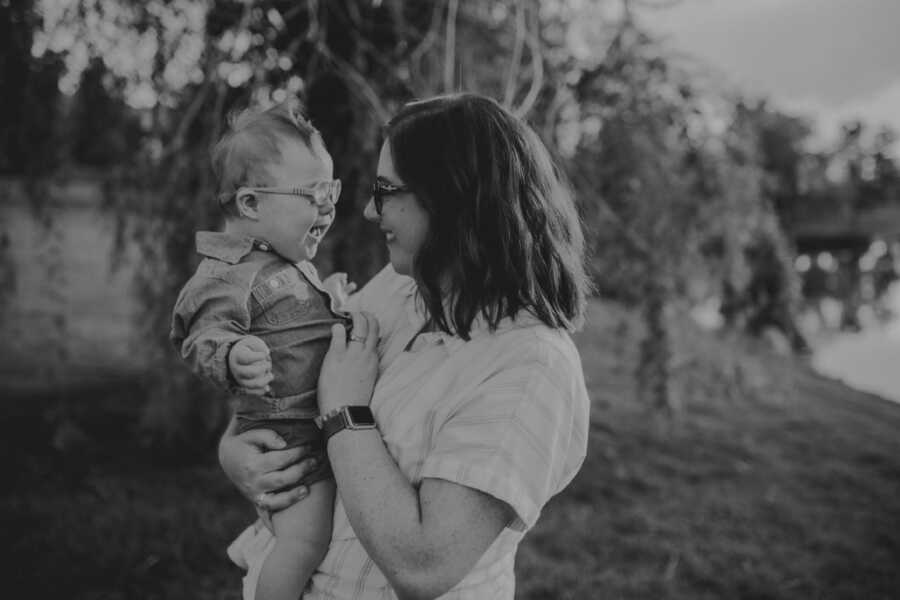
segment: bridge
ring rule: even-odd
[[[799,254],[816,254],[820,252],[832,252],[849,251],[856,255],[863,255],[875,239],[881,239],[889,244],[893,241],[900,241],[900,206],[889,205],[869,209],[851,214],[840,215],[824,212],[818,215],[808,216],[798,220],[788,231],[788,235],[793,241]]]

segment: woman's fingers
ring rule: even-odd
[[[260,466],[262,471],[266,473],[280,471],[298,462],[305,456],[310,454],[310,448],[306,446],[300,446],[283,450],[273,451],[267,452],[260,457]]]
[[[310,458],[280,470],[275,470],[266,474],[259,479],[257,489],[265,490],[254,495],[253,500],[256,505],[267,510],[278,510],[286,507],[305,496],[308,492],[308,488],[300,484],[303,479],[318,467],[318,460]],[[285,455],[287,451],[278,453]]]
[[[367,312],[362,313],[367,323],[367,335],[365,344],[365,348],[371,351],[376,347],[379,335],[379,327],[375,316]]]
[[[306,485],[277,492],[270,492],[262,494],[255,499],[255,503],[259,508],[273,512],[285,509],[308,495],[308,489]]]
[[[310,458],[290,466],[282,470],[278,470],[270,472],[261,477],[259,483],[259,487],[267,492],[278,491],[291,487],[295,487],[302,483],[302,480],[315,470],[318,465],[317,459]]]
[[[280,450],[285,447],[285,442],[280,436],[273,431],[268,429],[252,429],[243,433],[239,436],[243,441],[256,447],[261,451],[268,452],[263,456],[269,456],[268,451],[275,450]]]
[[[369,331],[369,326],[368,321],[364,314],[359,312],[354,312],[352,315],[353,326],[350,337],[350,342],[356,342],[364,344],[367,339]]]
[[[341,353],[346,347],[346,328],[341,324],[336,324],[332,326],[332,337],[329,349],[329,354],[336,352]]]
[[[301,461],[288,467],[281,471],[283,477],[286,483],[282,487],[290,485],[294,485],[313,472],[319,465],[318,459],[310,458]]]

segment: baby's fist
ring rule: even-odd
[[[236,342],[231,348],[228,355],[228,364],[229,370],[236,383],[245,392],[252,395],[262,395],[269,391],[269,384],[273,378],[271,371],[271,361],[268,347],[260,338],[253,336],[245,336]]]

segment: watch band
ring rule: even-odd
[[[376,425],[371,409],[367,406],[344,406],[323,416],[317,419],[324,434],[326,440],[336,433],[345,429],[356,430],[375,429]]]

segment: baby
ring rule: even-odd
[[[338,306],[352,290],[344,274],[332,275],[323,285],[309,260],[315,256],[320,241],[331,226],[341,187],[339,180],[333,180],[333,163],[317,130],[295,110],[295,103],[283,103],[263,112],[247,111],[241,114],[214,148],[211,162],[218,182],[218,200],[226,215],[224,232],[197,232],[196,249],[204,258],[179,295],[174,309],[171,340],[194,371],[232,391],[238,432],[261,427],[276,431],[289,446],[313,445],[319,466],[308,478],[310,496],[282,511],[260,517],[274,531],[275,544],[261,565],[250,566],[245,582],[245,595],[261,600],[298,600],[315,568],[321,563],[330,541],[335,482],[325,455],[322,433],[312,420],[318,415],[316,394],[319,371],[330,342],[332,324],[350,322]]]

